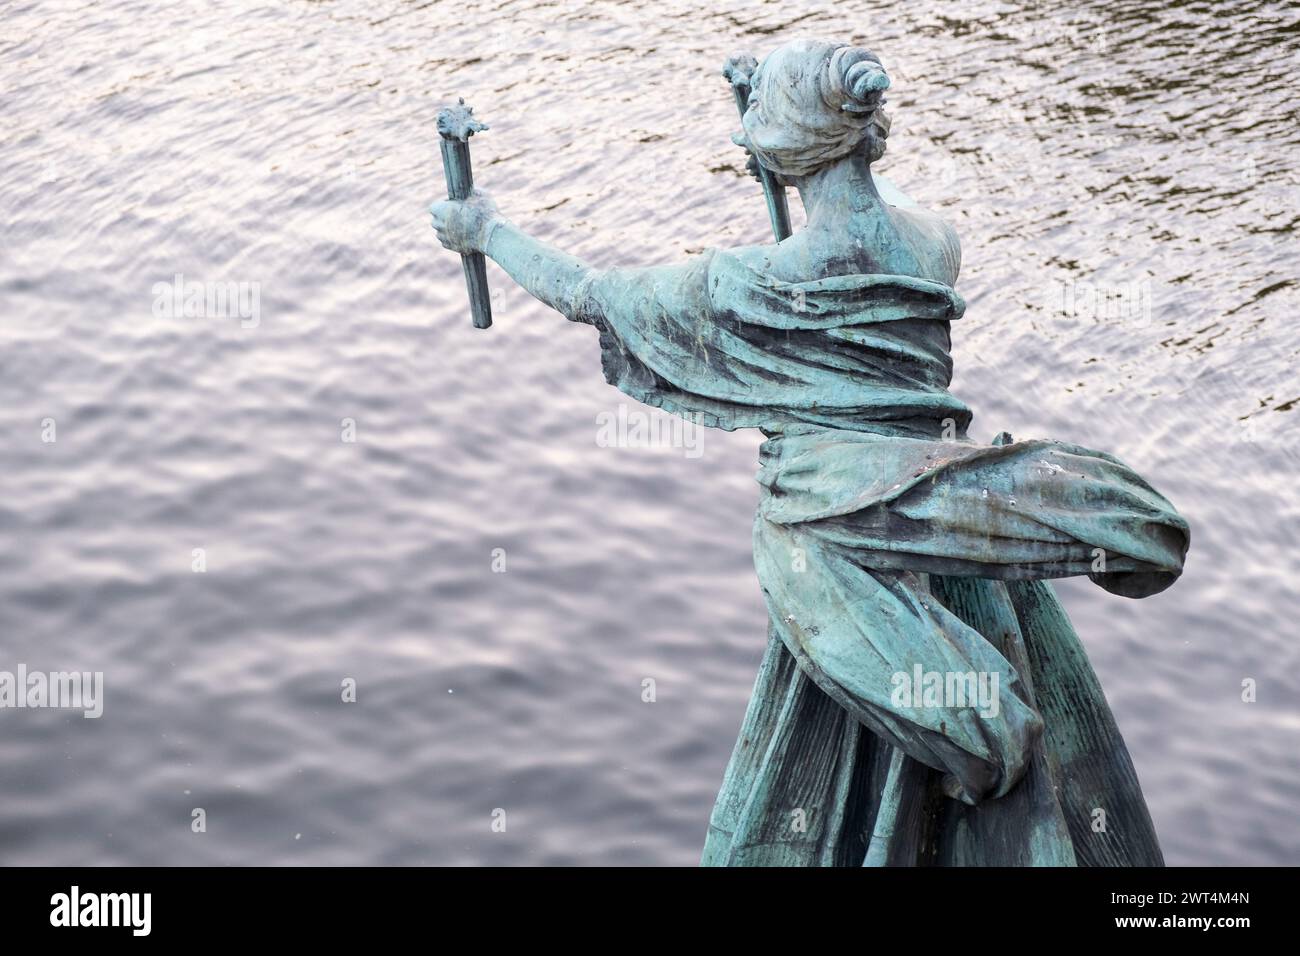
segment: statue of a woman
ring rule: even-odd
[[[533,295],[571,319],[598,327],[606,378],[631,397],[712,427],[762,429],[761,500],[753,531],[756,567],[770,615],[768,650],[710,822],[703,862],[730,865],[1159,865],[1163,860],[1129,757],[1091,667],[1046,578],[1084,574],[1111,593],[1140,598],[1167,588],[1182,572],[1189,526],[1159,493],[1115,457],[1048,439],[976,443],[968,437],[969,408],[951,394],[950,323],[963,316],[958,238],[947,223],[896,195],[884,198],[870,167],[884,152],[889,126],[882,95],[890,81],[871,52],[838,43],[796,40],[771,53],[755,72],[742,140],[755,159],[801,195],[807,227],[779,244],[707,251],[679,265],[601,271],[542,243],[504,219],[484,194],[431,207],[437,237],[451,251],[486,253]]]

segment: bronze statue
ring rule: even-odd
[[[504,218],[484,193],[433,204],[438,239],[451,251],[489,256],[530,293],[568,318],[599,329],[606,379],[633,398],[712,427],[764,431],[759,481],[765,491],[753,528],[756,567],[770,615],[767,653],[710,823],[703,862],[737,865],[1157,865],[1163,860],[1132,765],[1086,655],[1047,579],[1080,574],[1119,596],[1142,597],[1165,589],[1180,575],[1189,541],[1188,525],[1159,493],[1114,456],[1058,441],[997,439],[984,445],[967,436],[971,410],[951,392],[950,324],[963,316],[966,304],[955,290],[962,256],[954,229],[872,174],[891,129],[883,98],[890,81],[879,57],[849,44],[807,40],[785,43],[755,68],[741,57],[728,62],[728,77],[744,96],[742,143],[765,182],[777,243],[705,252],[678,264],[642,269],[597,269],[536,240]],[[780,216],[788,187],[796,189],[807,213],[807,227],[782,239]]]

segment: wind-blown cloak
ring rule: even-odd
[[[952,395],[949,323],[963,316],[963,299],[944,284],[898,275],[848,275],[801,283],[778,282],[726,252],[710,251],[680,266],[595,273],[570,317],[599,327],[606,378],[631,397],[711,427],[763,429],[759,482],[764,491],[754,525],[755,564],[770,616],[768,649],[711,820],[702,862],[717,865],[1159,865],[1163,859],[1129,756],[1078,638],[1045,578],[1083,574],[1113,593],[1139,598],[1167,588],[1182,572],[1189,526],[1163,497],[1121,461],[1104,453],[1056,441],[999,439],[985,446],[966,437],[971,411]],[[936,679],[948,693],[925,696]],[[977,685],[997,692],[976,702]]]

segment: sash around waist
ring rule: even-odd
[[[985,445],[962,439],[948,441],[795,424],[772,436],[761,445],[758,481],[765,490],[757,517],[782,525],[796,525],[851,552],[865,566],[1000,578],[1046,578],[1086,574],[1107,591],[1140,598],[1167,588],[1181,573],[1189,541],[1188,525],[1167,500],[1119,459],[1101,452],[1058,441],[1034,440]]]

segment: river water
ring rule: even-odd
[[[761,242],[767,229],[763,201],[728,136],[738,125],[720,67],[727,54],[805,35],[850,39],[876,49],[892,75],[893,133],[880,170],[962,233],[967,316],[954,327],[955,391],[976,410],[974,436],[1056,437],[1117,453],[1169,496],[1194,528],[1186,575],[1167,593],[1134,603],[1076,581],[1059,585],[1127,738],[1170,864],[1300,864],[1300,649],[1297,336],[1300,113],[1290,82],[1300,65],[1297,13],[1282,3],[958,3],[450,0],[2,2],[0,93],[0,670],[104,672],[103,717],[56,709],[0,709],[0,864],[693,864],[764,644],[765,615],[750,559],[758,434],[709,432],[614,448],[601,425],[644,412],[603,383],[593,331],[565,323],[491,271],[496,326],[472,330],[458,261],[436,245],[424,208],[443,193],[434,119],[438,105],[462,94],[492,127],[472,141],[478,179],[517,223],[598,265],[655,264],[707,247]],[[235,298],[189,310],[166,287],[234,282]]]

